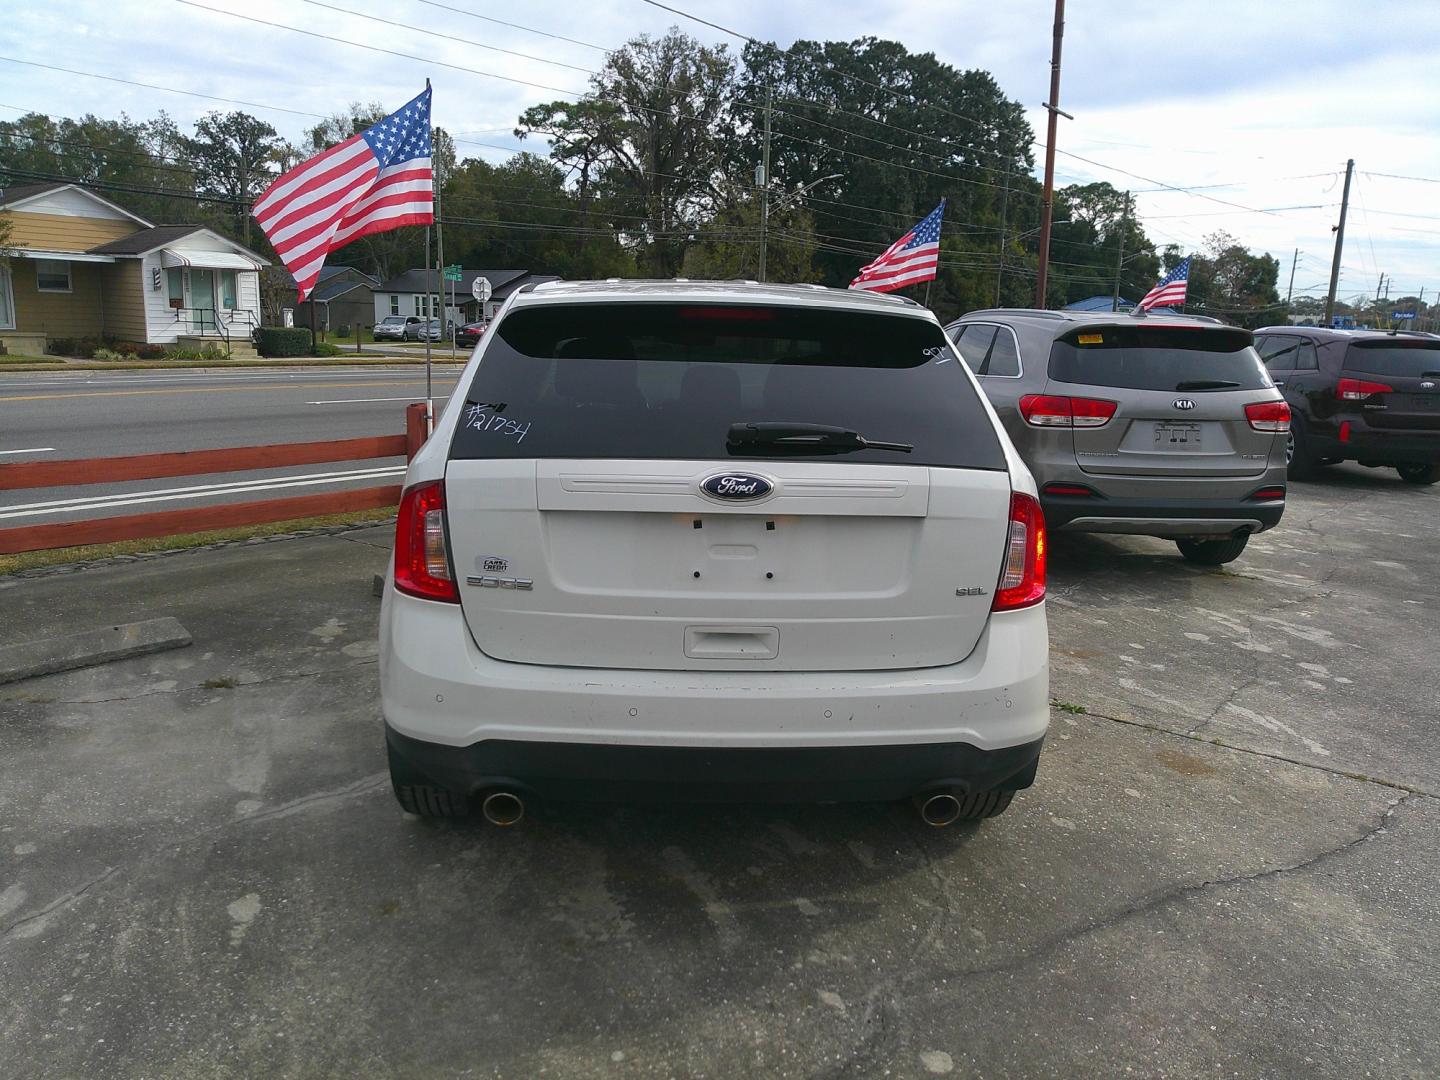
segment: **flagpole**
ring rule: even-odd
[[[433,306],[427,284],[426,307],[430,309],[425,328],[426,392],[426,408],[427,436],[433,435],[435,423],[433,396],[431,343],[429,335],[428,318],[433,316]],[[430,243],[431,227],[427,225],[426,234],[426,263],[429,267],[431,250]],[[432,219],[435,223],[438,244],[440,240],[439,233],[439,214],[432,211]],[[443,287],[440,283],[437,275],[437,288],[443,297]],[[427,92],[432,88],[428,77],[426,81]],[[433,145],[432,147],[432,181],[433,179]]]
[[[931,288],[933,284],[934,279],[932,278],[927,281],[924,302],[924,306],[928,309],[930,305]]]

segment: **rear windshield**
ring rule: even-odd
[[[1173,392],[1178,390],[1199,392],[1260,389],[1273,385],[1252,345],[1252,335],[1247,331],[1222,327],[1210,328],[1105,325],[1071,331],[1052,346],[1049,370],[1051,380],[1105,387]]]
[[[1344,360],[1344,369],[1378,375],[1396,377],[1418,377],[1440,375],[1440,341],[1402,340],[1393,341],[1351,342]]]
[[[630,303],[594,303],[522,308],[509,313],[488,332],[482,360],[468,391],[451,449],[452,458],[508,458],[815,459],[1004,470],[1005,458],[988,415],[939,326],[915,318],[808,308]],[[820,447],[798,441],[740,448],[729,439],[731,424],[821,424],[857,433],[868,441],[908,444],[909,451]]]

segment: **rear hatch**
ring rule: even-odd
[[[1360,386],[1349,388],[1354,397],[1346,397],[1344,383],[1338,388],[1343,402],[1363,412],[1367,423],[1374,428],[1419,431],[1440,431],[1440,340],[1417,338],[1386,337],[1353,341],[1348,347],[1343,363],[1342,378],[1358,382]]]
[[[453,441],[445,478],[449,537],[468,627],[483,653],[507,661],[585,667],[712,670],[847,670],[908,668],[956,663],[972,651],[985,625],[1004,554],[1011,491],[1004,455],[990,419],[938,326],[920,318],[819,308],[607,301],[516,307],[491,329]],[[894,445],[864,448],[835,428]],[[773,428],[731,430],[736,424],[781,425]]]
[[[1209,477],[1243,477],[1261,474],[1283,437],[1253,429],[1244,413],[1246,404],[1276,400],[1279,396],[1255,352],[1250,332],[1230,327],[1150,323],[1087,325],[1067,333],[1052,346],[1046,395],[1098,400],[1106,404],[1088,409],[1095,416],[1076,420],[1073,435],[1077,463],[1084,472],[1094,475]]]

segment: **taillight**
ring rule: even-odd
[[[1026,494],[1012,493],[1009,526],[1004,566],[991,611],[1013,610],[1033,605],[1044,599],[1046,586],[1046,536],[1044,516],[1038,500]]]
[[[1026,395],[1020,399],[1019,406],[1023,418],[1032,426],[1053,427],[1099,427],[1108,422],[1116,411],[1117,403],[1109,400],[1049,395]]]
[[[396,526],[394,582],[397,590],[410,595],[430,600],[459,603],[459,595],[452,571],[446,543],[443,480],[414,485],[403,493]]]
[[[1259,489],[1252,493],[1248,498],[1253,501],[1271,501],[1284,500],[1286,493],[1286,489],[1282,486],[1274,486]]]
[[[1047,495],[1077,497],[1095,497],[1097,493],[1086,485],[1056,482],[1045,484],[1042,492]]]
[[[1290,430],[1291,409],[1284,401],[1263,401],[1246,405],[1244,410],[1250,426],[1256,431],[1274,433],[1284,433]]]
[[[1363,400],[1374,394],[1393,392],[1393,388],[1388,385],[1369,381],[1350,378],[1340,378],[1337,384],[1336,395],[1340,400]]]

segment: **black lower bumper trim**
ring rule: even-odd
[[[1264,531],[1277,525],[1283,516],[1285,500],[1120,499],[1097,497],[1047,495],[1042,492],[1041,501],[1047,525],[1052,530],[1058,529],[1079,518],[1126,518],[1183,521],[1190,519],[1235,519],[1238,523],[1244,521],[1259,521]],[[1266,485],[1256,481],[1257,489]]]
[[[795,802],[887,801],[941,788],[965,792],[1023,789],[1033,782],[1043,740],[989,751],[965,743],[940,743],[830,747],[733,748],[650,746],[487,740],[458,748],[403,736],[386,725],[392,775],[400,784],[428,784],[471,796],[500,787],[556,801]]]

